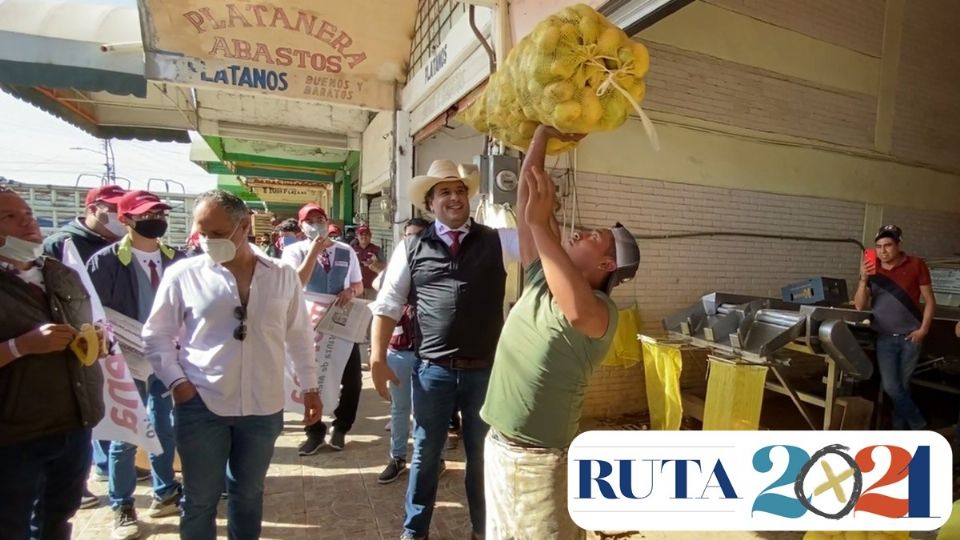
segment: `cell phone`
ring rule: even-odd
[[[864,260],[867,266],[868,270],[871,274],[876,274],[877,258],[877,254],[875,248],[867,248],[864,253]]]

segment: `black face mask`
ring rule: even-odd
[[[164,219],[148,219],[136,222],[133,228],[136,233],[148,239],[156,239],[161,237],[167,232],[168,224]]]

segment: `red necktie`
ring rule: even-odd
[[[160,279],[155,261],[151,260],[147,263],[150,270],[150,279],[152,288],[156,290],[159,287]]]
[[[463,231],[451,230],[445,233],[451,240],[449,247],[451,254],[455,257],[457,256],[461,245],[460,242],[460,237],[463,233]]]
[[[331,264],[328,253],[325,248],[320,255],[320,262],[325,272],[330,272]]]

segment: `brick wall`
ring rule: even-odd
[[[889,207],[884,209],[884,223],[892,223],[901,227],[904,232],[904,239],[903,246],[906,251],[925,258],[948,257],[955,256],[960,253],[960,237],[957,233],[960,229],[960,213],[935,212],[905,208],[895,208]]]
[[[827,42],[877,57],[881,56],[885,1],[881,0],[705,0],[703,1]]]
[[[960,13],[954,0],[924,0],[907,2],[904,18],[895,107],[895,117],[893,137],[893,153],[899,157],[921,161],[960,170],[960,128],[960,64]]]
[[[697,53],[655,43],[647,43],[651,56],[651,69],[648,76],[648,90],[643,106],[650,110],[667,112],[772,133],[779,133],[861,148],[872,148],[876,111],[876,97],[833,89],[821,88],[810,82]]]
[[[580,216],[585,227],[608,226],[617,219],[637,235],[655,235],[701,231],[720,231],[827,237],[860,238],[864,220],[864,204],[619,177],[580,173],[577,178]],[[849,244],[829,244],[744,238],[706,238],[669,240],[640,240],[642,265],[636,279],[615,291],[614,298],[622,307],[637,301],[646,333],[662,332],[660,321],[666,316],[697,301],[702,294],[715,291],[779,297],[782,285],[816,276],[847,278],[849,289],[856,285],[860,254],[856,246]],[[640,411],[646,408],[641,365],[633,368],[601,368],[594,377],[587,395],[585,416],[602,416]]]

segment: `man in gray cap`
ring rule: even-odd
[[[567,448],[577,433],[586,389],[591,375],[607,353],[617,326],[618,310],[609,296],[612,288],[634,277],[639,264],[639,250],[632,234],[619,224],[612,228],[580,230],[563,239],[554,217],[555,185],[543,168],[545,147],[550,137],[574,142],[583,136],[563,134],[542,125],[534,136],[521,171],[517,219],[521,257],[527,279],[522,296],[510,312],[500,338],[481,416],[490,426],[484,449],[485,464],[486,532],[490,538],[530,538],[564,540],[584,537],[567,513]]]

